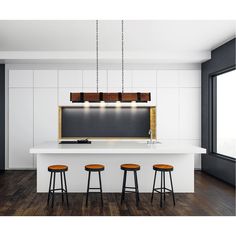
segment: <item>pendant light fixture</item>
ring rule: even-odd
[[[124,22],[122,19],[121,24],[121,29],[122,35],[121,33],[122,51],[122,91],[118,93],[105,93],[99,92],[98,86],[99,80],[98,59],[98,43],[99,37],[98,39],[99,33],[98,35],[99,29],[98,20],[96,20],[96,81],[97,89],[96,93],[92,92],[88,92],[84,93],[82,92],[74,93],[70,93],[70,101],[73,103],[94,102],[106,102],[110,103],[117,102],[147,102],[151,100],[151,94],[147,92],[148,93],[138,92],[132,93],[128,93],[124,92]]]

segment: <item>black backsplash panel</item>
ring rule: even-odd
[[[62,138],[75,137],[121,137],[148,138],[149,136],[148,132],[150,128],[150,107],[63,107],[62,110]]]

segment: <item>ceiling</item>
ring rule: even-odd
[[[124,28],[125,58],[128,62],[138,63],[200,63],[210,59],[210,51],[225,42],[235,37],[236,21],[139,21],[124,21]],[[95,54],[95,21],[87,20],[89,21],[0,21],[0,60],[8,62],[26,60],[37,60],[46,61],[50,60],[75,61],[94,62]],[[121,53],[121,21],[99,21],[99,57],[101,61],[108,63],[113,63],[120,61]]]

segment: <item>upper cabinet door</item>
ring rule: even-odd
[[[9,85],[10,89],[11,87],[20,88],[18,87],[24,88],[28,88],[33,87],[33,71],[31,70],[9,70]]]
[[[119,91],[121,91],[122,87],[122,71],[120,70],[109,70],[108,73],[108,92],[110,88],[119,88]],[[132,86],[132,71],[124,71],[124,91],[125,89],[126,88],[131,88]]]
[[[59,70],[59,77],[58,84],[59,82],[59,87],[64,88],[73,88],[77,87],[78,88],[82,88],[83,83],[82,78],[82,71],[78,70]]]
[[[35,70],[34,73],[34,87],[44,88],[49,87],[57,87],[58,83],[57,70]]]
[[[152,88],[156,88],[156,71],[154,70],[134,70],[133,73],[133,87]]]
[[[158,70],[157,73],[157,88],[175,88],[179,87],[179,71],[177,70]]]
[[[180,73],[180,87],[188,87],[197,88],[201,87],[201,71],[199,70],[182,70],[178,73]]]
[[[83,73],[83,88],[96,88],[97,86],[97,81],[96,70],[84,70]],[[99,70],[98,75],[98,84],[99,92],[101,88],[104,90],[104,88],[107,88],[107,71],[103,70]]]

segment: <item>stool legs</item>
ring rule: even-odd
[[[90,188],[90,181],[91,175],[91,171],[89,171],[88,178],[87,188],[86,199],[86,207],[88,206],[88,202],[89,192],[90,189],[98,189],[100,190],[100,194],[102,207],[103,207],[103,198],[102,185],[101,178],[101,174],[100,172],[102,171],[95,171],[98,172],[99,178],[99,188]]]
[[[137,173],[138,172],[134,171],[134,178],[135,186],[136,200],[136,204],[138,207],[139,203],[139,193],[138,184]]]
[[[161,186],[160,199],[160,207],[162,207],[162,194],[163,186],[162,184],[163,180],[162,182],[163,172],[161,172]]]
[[[62,204],[64,201],[63,188],[62,174],[62,172],[60,172],[61,184],[61,192],[62,200]]]
[[[49,203],[51,191],[50,193],[51,190],[51,186],[52,178],[53,173],[51,171],[50,175],[50,179],[49,188],[48,195],[47,206]]]
[[[65,172],[63,172],[64,177],[65,191],[67,203],[67,206],[69,206],[68,195],[67,190],[67,186],[66,179]]]
[[[169,192],[171,192],[173,200],[173,203],[175,207],[175,197],[173,187],[173,185],[171,171],[168,171],[169,173],[171,188],[171,189],[166,188],[165,183],[165,175],[166,171],[160,171],[161,173],[161,184],[160,182],[161,187],[159,188],[155,188],[156,178],[157,171],[155,170],[153,185],[151,200],[151,202],[153,202],[154,194],[154,192],[156,192],[160,193],[160,206],[162,209],[164,202],[165,204],[166,195],[166,191]]]
[[[123,179],[122,191],[121,202],[121,204],[122,204],[125,198],[125,190],[126,184],[127,172],[125,169]]]
[[[129,189],[134,189],[135,191],[136,202],[136,206],[140,205],[139,204],[140,199],[139,198],[139,190],[138,185],[137,172],[136,170],[132,171],[134,172],[134,179],[135,187],[127,187],[126,184],[127,174],[127,170],[124,170],[123,183],[122,188],[121,203],[122,204],[125,199],[125,192],[132,192],[134,191],[129,191],[125,190],[128,188]]]
[[[69,206],[68,196],[67,191],[67,187],[66,180],[65,171],[61,171],[63,172],[60,172],[61,188],[57,189],[55,189],[56,175],[57,172],[51,172],[50,177],[49,189],[48,194],[47,205],[49,205],[50,199],[50,197],[52,202],[51,206],[53,209],[54,203],[55,191],[57,190],[61,191],[62,201],[63,204],[64,200],[64,193],[66,194],[67,206]],[[64,185],[63,182],[63,178],[64,180]],[[52,183],[53,181],[53,185]],[[51,186],[52,185],[54,186]]]
[[[54,171],[53,176],[53,187],[52,200],[52,209],[54,205],[54,198],[55,188],[55,184],[56,174]]]
[[[155,189],[156,177],[157,171],[155,171],[153,185],[152,195],[151,198],[151,202],[153,202],[154,190]]]
[[[90,185],[90,181],[91,173],[89,170],[88,177],[87,189],[86,200],[86,206],[88,206],[88,200]]]
[[[172,195],[173,201],[174,206],[175,204],[175,197],[173,188],[172,177],[170,170],[169,173],[171,185]]]
[[[100,188],[100,192],[102,207],[103,205],[103,199],[102,188],[101,175],[100,171],[98,172],[99,174],[99,180]]]

